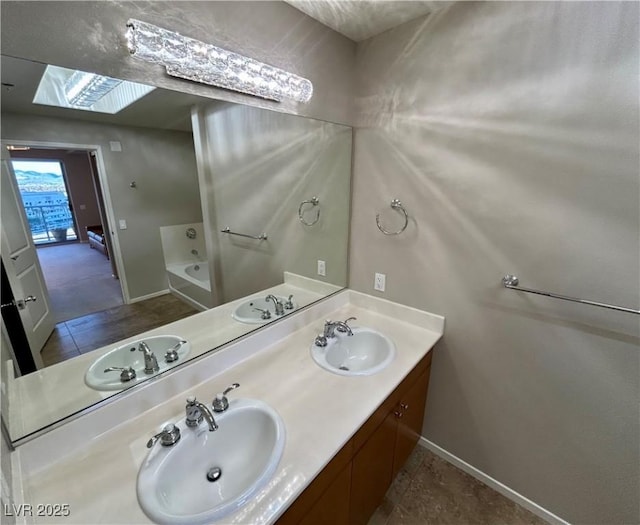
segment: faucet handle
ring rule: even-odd
[[[226,396],[229,392],[239,387],[241,385],[238,383],[234,383],[231,385],[221,393],[218,393],[212,402],[214,412],[223,412],[227,410],[229,406],[228,400]]]
[[[147,443],[147,448],[152,448],[156,443],[159,439],[162,446],[172,446],[180,440],[181,436],[180,429],[173,424],[169,423],[164,427],[162,431],[151,438]]]
[[[262,309],[255,307],[252,309],[261,313],[261,319],[266,320],[270,319],[271,317],[271,312],[267,309]]]
[[[288,297],[288,298],[284,305],[284,308],[289,310],[294,309],[294,305],[292,301],[293,295],[294,294],[290,294]]]
[[[186,344],[188,342],[185,340],[181,340],[172,347],[166,351],[164,358],[167,363],[171,363],[177,361],[179,358],[178,350],[180,349],[182,345]]]
[[[339,322],[335,322],[330,320],[326,320],[324,326],[323,334],[322,334],[325,339],[331,339],[335,338],[335,331],[336,327]],[[321,346],[323,345],[319,345],[317,346]]]
[[[120,378],[121,382],[127,382],[136,378],[136,374],[135,370],[131,367],[109,367],[104,370],[104,373],[115,371],[121,371]]]
[[[320,334],[315,338],[314,345],[323,348],[327,346],[328,342],[327,341],[327,337],[322,334]]]

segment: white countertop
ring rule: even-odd
[[[84,380],[85,372],[96,359],[127,342],[159,335],[177,335],[190,341],[191,349],[188,359],[192,359],[234,339],[255,330],[263,325],[240,323],[232,319],[231,314],[238,305],[250,298],[271,293],[282,296],[293,294],[298,307],[304,307],[341,288],[337,286],[309,279],[285,272],[284,283],[189,317],[108,345],[69,360],[47,367],[28,375],[11,379],[8,385],[9,407],[9,433],[14,441],[113,395],[118,391],[97,391],[87,386]]]
[[[17,451],[23,471],[23,500],[16,503],[45,504],[69,504],[70,516],[63,518],[29,518],[26,523],[151,523],[137,503],[136,482],[138,470],[148,452],[146,441],[167,423],[181,420],[184,416],[185,397],[192,393],[202,400],[208,400],[231,383],[238,382],[242,386],[230,394],[230,398],[253,398],[265,401],[281,415],[286,427],[286,444],[283,456],[271,481],[242,509],[224,519],[220,523],[271,523],[278,518],[336,453],[442,336],[445,320],[441,317],[350,291],[346,291],[319,303],[245,339],[156,382],[155,389],[168,385],[172,378],[187,377],[189,367],[194,378],[217,359],[217,366],[225,359],[242,354],[241,360],[168,399],[163,398],[160,404],[149,403],[150,388],[128,396],[126,402],[128,411],[138,403],[137,415],[98,434],[98,425],[83,423],[81,418],[76,426],[67,425],[27,443]],[[370,327],[388,336],[396,345],[396,358],[386,369],[372,376],[347,377],[334,374],[321,368],[310,358],[310,348],[325,319],[345,319],[351,316],[358,317],[352,325]],[[116,407],[112,407],[112,415],[90,414],[95,421],[114,416]],[[267,336],[272,337],[270,346],[260,348]],[[63,445],[69,441],[83,442],[84,446]],[[58,458],[51,458],[50,449],[61,453]]]

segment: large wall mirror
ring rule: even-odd
[[[146,86],[121,84],[111,95],[117,101],[131,95],[138,98],[115,113],[90,111],[65,106],[73,71],[2,55],[2,259],[3,289],[19,307],[3,309],[2,352],[3,420],[12,441],[20,441],[148,379],[166,373],[188,361],[346,287],[351,164],[351,127]],[[159,361],[158,371],[144,374],[145,352],[140,340],[149,346]],[[186,339],[174,325],[189,322],[193,335]],[[135,369],[136,378],[125,379],[128,365]],[[178,361],[164,358],[168,350]]]

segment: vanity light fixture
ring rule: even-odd
[[[130,19],[127,24],[127,33],[128,47],[131,55],[139,59],[165,66],[168,75],[244,93],[270,100],[279,101],[288,98],[305,103],[309,101],[313,93],[313,86],[309,80],[253,59],[179,34],[136,19]]]
[[[122,83],[122,80],[96,74],[79,71],[75,71],[66,82],[64,87],[65,97],[69,105],[83,107],[87,108],[92,106],[99,100],[116,87]]]

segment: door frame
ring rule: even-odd
[[[98,169],[97,177],[103,196],[105,207],[105,212],[109,223],[107,226],[114,252],[112,256],[117,269],[124,304],[130,304],[131,300],[129,295],[126,274],[124,270],[124,265],[118,237],[115,233],[115,226],[117,222],[114,214],[110,192],[108,183],[107,170],[102,151],[103,146],[92,144],[80,144],[61,142],[53,142],[30,140],[3,138],[3,143],[21,146],[29,146],[37,148],[66,149],[84,150],[90,153],[92,150],[96,155],[96,162]]]

